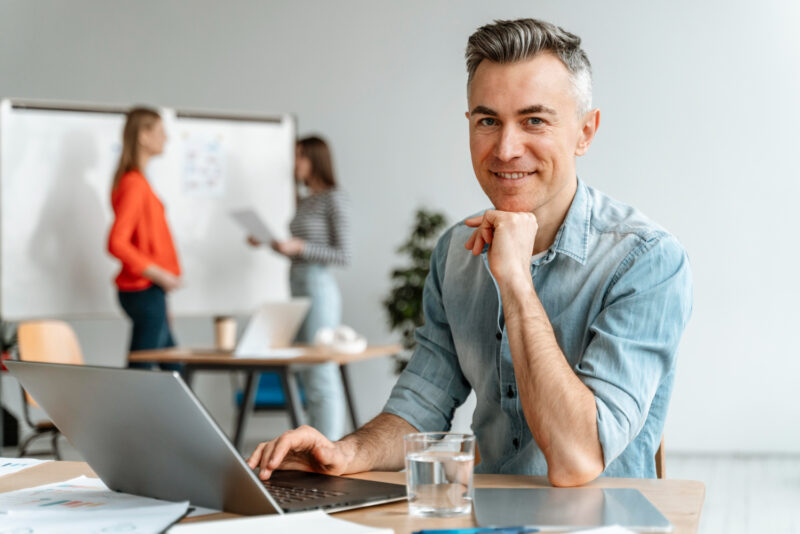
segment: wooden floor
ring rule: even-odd
[[[706,498],[700,522],[699,534],[800,534],[800,455],[784,456],[707,455],[667,454],[667,477],[700,480],[706,484]]]
[[[667,476],[671,478],[699,480],[706,484],[706,497],[700,524],[699,534],[800,534],[800,456],[729,455],[668,453],[666,462]],[[81,460],[80,455],[65,441],[61,441],[65,460]],[[14,456],[17,452],[13,449],[3,449],[2,456]],[[245,443],[245,450],[251,450],[258,442]]]

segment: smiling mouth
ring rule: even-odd
[[[517,172],[499,172],[491,171],[495,176],[504,179],[511,180],[515,180],[524,178],[531,175],[535,174],[536,171],[532,171],[528,172],[529,171]]]

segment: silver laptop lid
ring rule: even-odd
[[[547,531],[560,531],[617,525],[639,532],[672,532],[673,526],[637,489],[573,488],[496,488],[484,489],[474,489],[475,518],[478,525],[484,527],[521,526]]]
[[[293,343],[295,336],[307,314],[310,308],[311,300],[306,297],[299,297],[283,302],[272,302],[263,304],[251,317],[234,351],[235,355],[243,357],[260,356],[269,353],[270,349],[288,347]]]
[[[8,368],[34,398],[107,486],[114,490],[173,501],[189,500],[192,504],[247,515],[283,512],[177,373],[115,368],[50,364],[15,361],[7,361]]]

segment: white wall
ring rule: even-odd
[[[800,369],[794,329],[800,318],[796,277],[796,200],[800,187],[792,174],[800,114],[794,100],[800,92],[800,7],[782,0],[693,2],[577,1],[450,2],[410,1],[174,2],[0,1],[0,96],[116,103],[141,102],[178,107],[297,113],[301,133],[321,132],[332,141],[340,178],[355,204],[355,264],[339,276],[345,297],[345,320],[377,342],[390,341],[380,303],[388,288],[388,275],[417,205],[443,209],[453,220],[487,204],[473,177],[468,159],[463,51],[468,34],[491,19],[534,16],[550,20],[582,36],[595,70],[595,101],[604,113],[596,143],[579,165],[580,175],[590,184],[639,207],[674,232],[689,250],[695,277],[695,313],[684,340],[666,438],[671,450],[800,451],[800,404],[792,390]],[[392,383],[390,363],[375,361],[356,366],[357,397],[363,417],[377,413]],[[121,323],[92,323],[77,326],[90,361],[121,362],[125,350]],[[218,418],[231,417],[225,378],[202,378],[197,391]],[[206,322],[183,320],[177,329],[182,341],[195,344],[210,338]],[[273,432],[283,422],[254,431]]]

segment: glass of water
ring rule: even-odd
[[[468,434],[444,432],[407,433],[404,437],[405,459],[409,510],[412,515],[431,517],[447,517],[466,514],[471,511],[473,492],[473,476],[475,441],[474,435]]]

